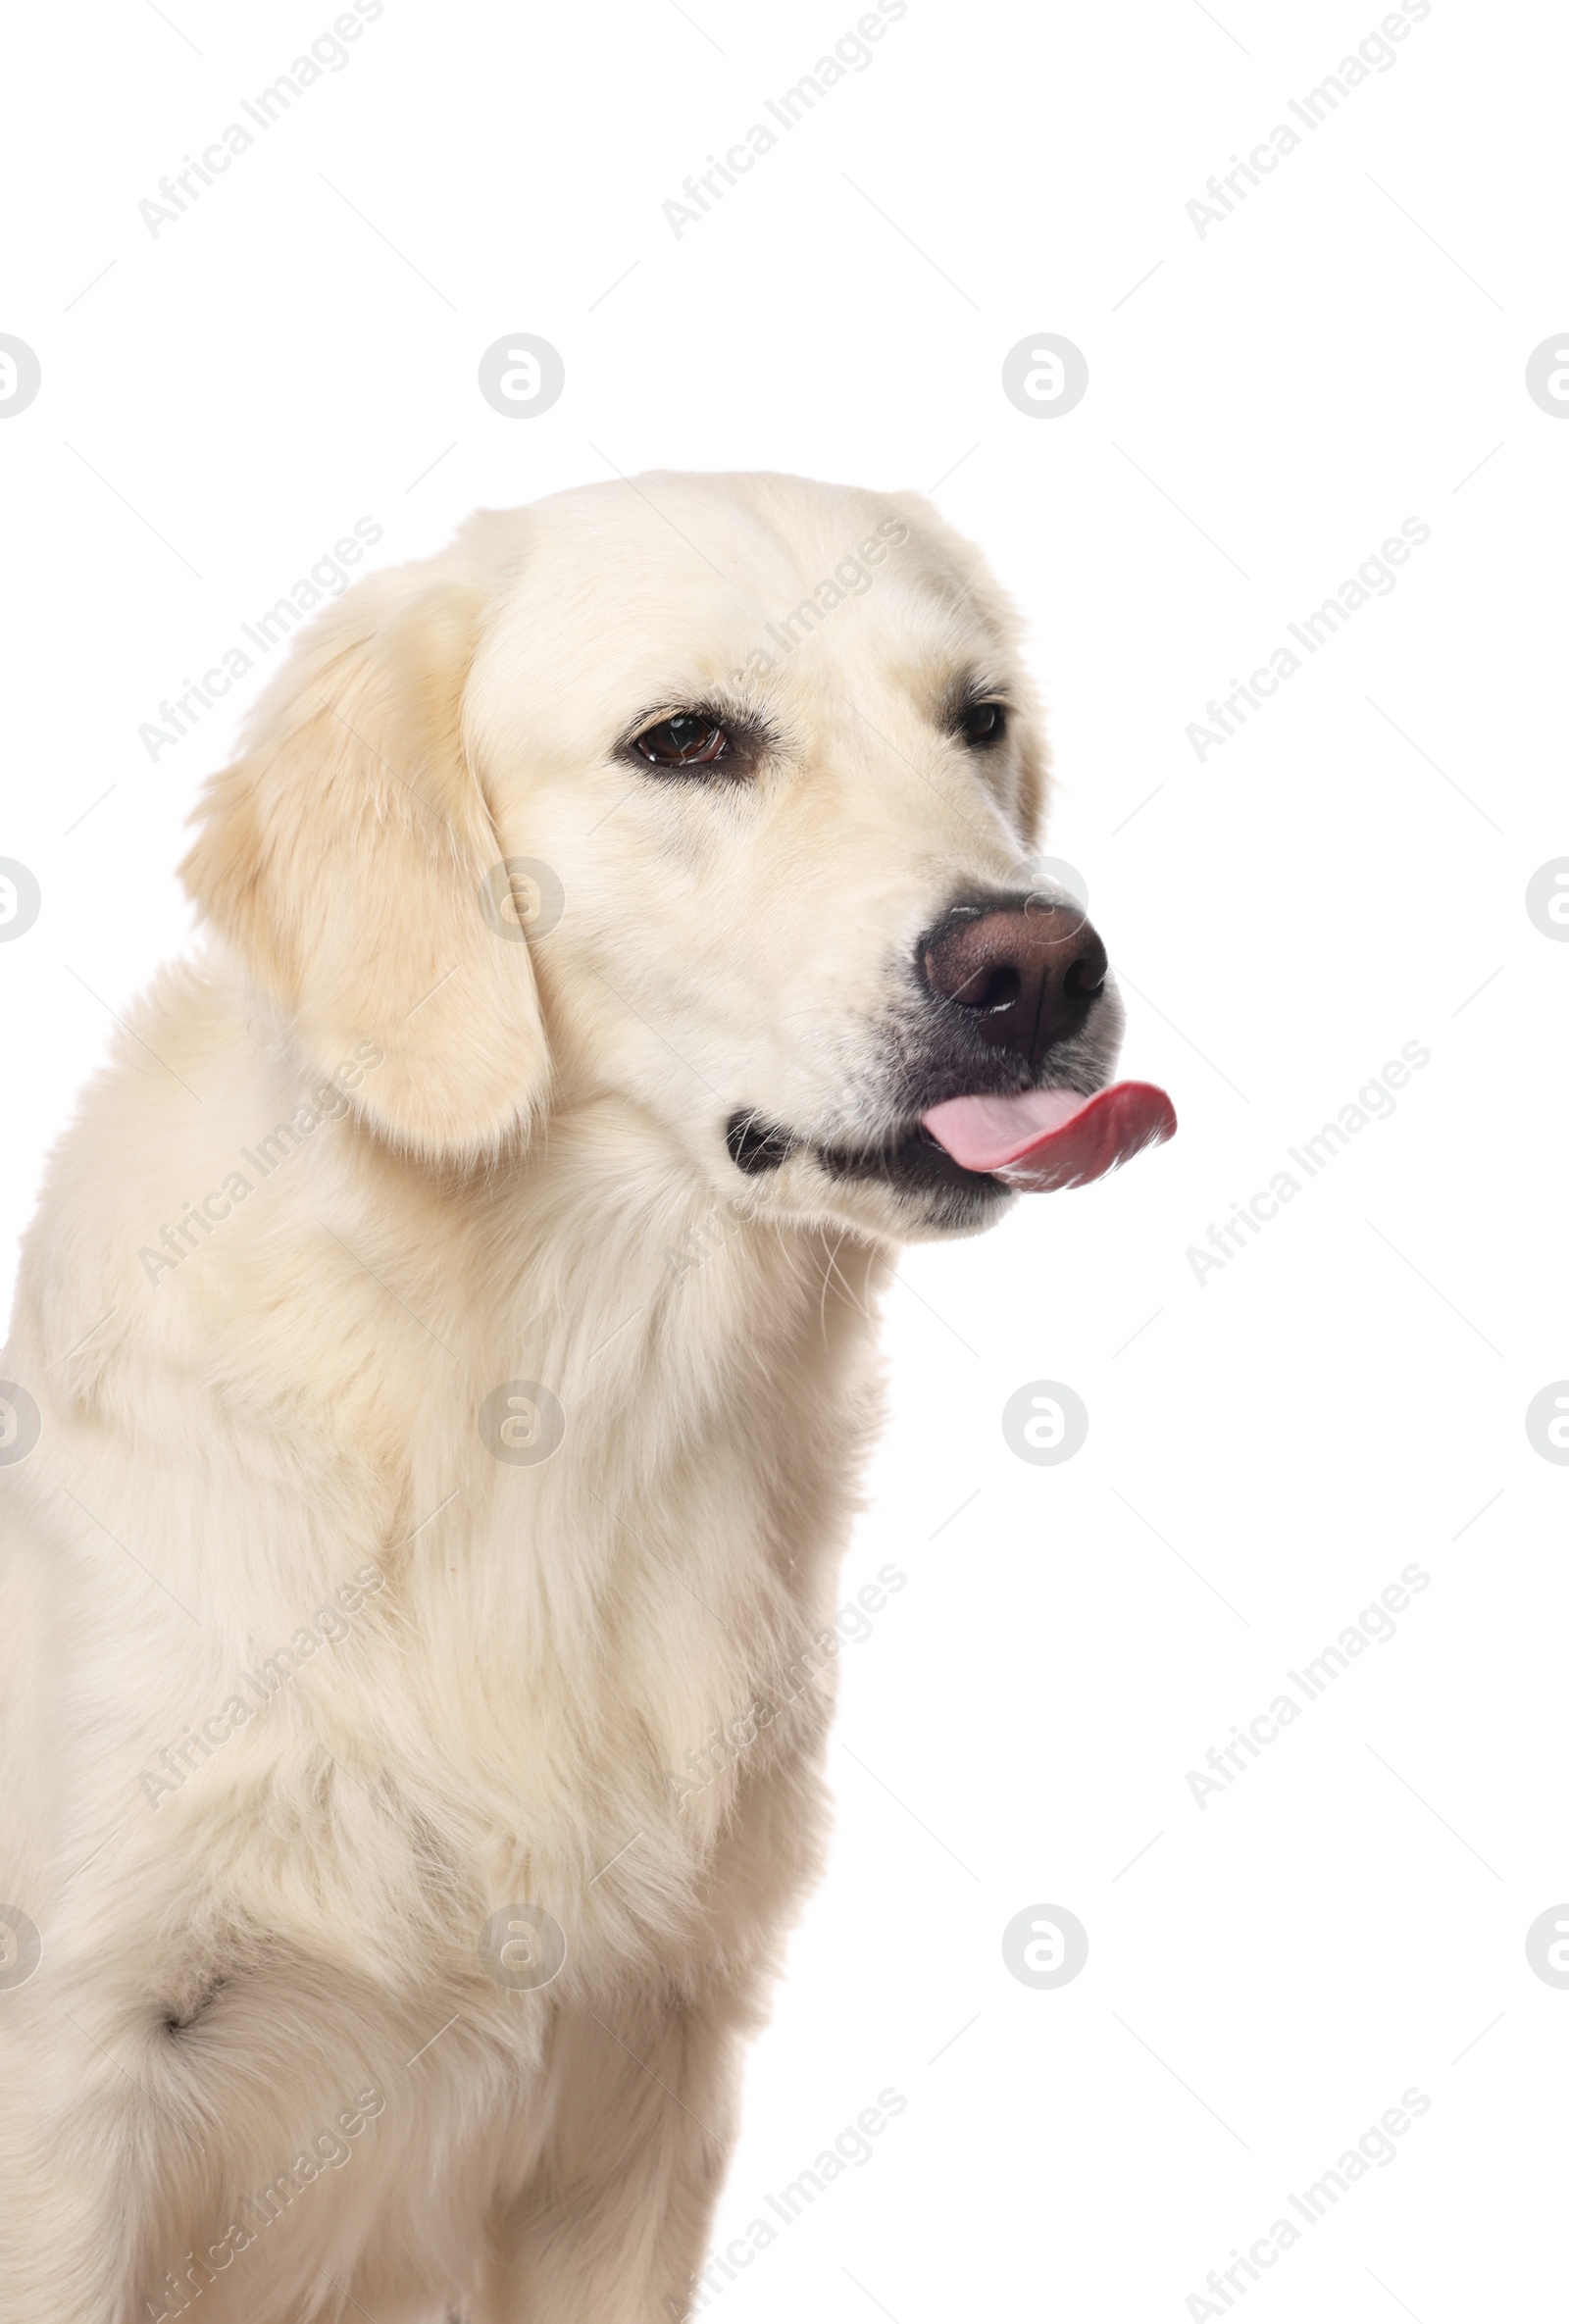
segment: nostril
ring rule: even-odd
[[[924,965],[928,982],[937,996],[947,1004],[980,1014],[995,1015],[1013,1008],[1025,994],[1025,978],[1017,961],[1007,956],[976,959],[974,945],[950,943],[936,945],[927,952]]]
[[[994,1013],[1011,1007],[1021,998],[1023,987],[1019,970],[1011,963],[1001,963],[972,979],[956,997],[966,1006],[987,1013]]]
[[[1101,989],[1105,981],[1106,967],[1103,961],[1092,958],[1081,958],[1070,965],[1064,980],[1065,993],[1081,997],[1091,996]]]

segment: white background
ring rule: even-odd
[[[8,1265],[54,1138],[118,1009],[185,938],[180,826],[267,668],[154,765],[136,731],[363,515],[385,528],[377,562],[432,551],[466,512],[649,466],[778,469],[935,494],[1023,602],[1051,713],[1060,783],[1046,844],[1081,869],[1132,1004],[1125,1067],[1173,1090],[1179,1138],[1096,1188],[1023,1203],[988,1239],[909,1255],[888,1308],[892,1404],[844,1594],[891,1560],[909,1581],[842,1664],[835,1847],[752,2065],[721,2245],[890,2084],[909,2101],[873,2149],[704,2311],[732,2319],[1174,2318],[1411,2086],[1432,2107],[1236,2306],[1277,2320],[1524,2317],[1558,2288],[1569,1999],[1527,1966],[1526,1927],[1568,1895],[1562,1701],[1565,1472],[1528,1444],[1525,1405],[1569,1369],[1559,1166],[1568,953],[1527,919],[1526,880],[1569,845],[1558,675],[1568,429],[1525,394],[1528,355],[1564,325],[1561,113],[1569,25],[1544,8],[1442,1],[1296,152],[1201,237],[1185,208],[1379,24],[1377,0],[1031,9],[922,0],[714,212],[675,236],[660,207],[853,25],[854,0],[763,11],[734,0],[610,0],[588,12],[390,0],[351,51],[186,214],[150,235],[136,206],[331,22],[332,6],[127,0],[15,20],[5,175],[12,250],[1,324],[39,352],[43,392],[0,431],[5,485],[6,797],[0,845],[42,883],[38,925],[0,954],[8,1048],[3,1207]],[[1432,539],[1235,737],[1199,761],[1184,732],[1410,517]],[[1199,1285],[1185,1254],[1410,1040],[1431,1064],[1252,1243]],[[1200,1809],[1185,1779],[1415,1560],[1431,1586],[1258,1762]],[[1089,1407],[1088,1443],[1065,1466],[1027,1466],[1002,1440],[1002,1403],[1035,1379],[1069,1382]],[[519,329],[561,349],[568,385],[552,412],[520,424],[480,399],[480,353]],[[1000,391],[1004,354],[1044,329],[1084,348],[1090,389],[1071,415],[1026,417]],[[1003,1926],[1049,1901],[1088,1928],[1088,1966],[1061,1991],[1032,1991],[1003,1966]]]

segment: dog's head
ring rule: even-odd
[[[1011,612],[976,554],[918,497],[845,490],[780,476],[649,476],[475,519],[443,557],[367,580],[315,624],[259,708],[245,756],[211,784],[185,874],[193,894],[286,1011],[312,1064],[329,1068],[366,1039],[385,1053],[355,1100],[380,1135],[430,1159],[476,1161],[520,1148],[546,1114],[610,1105],[676,1164],[765,1212],[904,1238],[986,1223],[1008,1191],[989,1169],[968,1168],[921,1123],[949,1099],[1100,1089],[1114,1063],[1123,1016],[1099,939],[1068,897],[1031,881],[1045,752]]]

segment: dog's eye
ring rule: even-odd
[[[962,713],[958,722],[958,733],[967,743],[978,746],[991,746],[1001,741],[1006,732],[1007,713],[1003,705],[995,702],[981,702],[969,706]]]
[[[635,738],[635,750],[651,765],[682,770],[714,765],[727,758],[731,748],[731,738],[726,729],[702,712],[677,714],[648,729]]]

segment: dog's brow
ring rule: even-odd
[[[992,666],[985,664],[969,664],[953,674],[938,696],[937,708],[940,717],[950,721],[981,702],[996,702],[1005,707],[1012,707],[1013,689]]]

